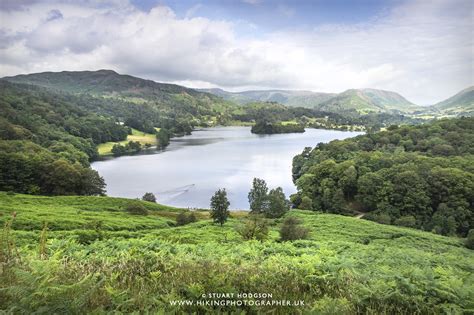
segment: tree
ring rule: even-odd
[[[297,218],[293,217],[289,217],[284,220],[284,221],[280,229],[280,240],[285,241],[290,241],[300,239],[304,239],[308,237],[309,231],[308,229],[302,226],[301,225],[302,221]]]
[[[211,199],[211,217],[215,223],[219,223],[222,226],[226,222],[229,215],[228,206],[229,208],[230,203],[227,198],[227,193],[225,189],[219,189],[214,195]]]
[[[156,203],[156,198],[154,194],[150,192],[145,193],[142,197],[142,200],[145,201]]]
[[[276,188],[270,191],[267,197],[268,201],[265,205],[264,212],[266,217],[271,218],[278,218],[284,215],[288,211],[290,210],[290,203],[286,198],[281,187]]]
[[[157,148],[159,149],[163,149],[170,144],[169,143],[169,142],[171,135],[170,131],[165,128],[161,128],[159,132],[156,135],[158,142]]]
[[[267,200],[268,188],[266,183],[263,179],[253,178],[253,185],[248,195],[249,204],[250,204],[251,213],[257,214],[263,212],[265,204]]]

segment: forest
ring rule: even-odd
[[[363,218],[386,224],[392,224],[417,228],[445,235],[455,235],[466,236],[469,230],[474,227],[474,118],[445,119],[417,126],[390,126],[387,131],[368,134],[345,140],[319,144],[314,148],[307,148],[293,160],[293,180],[299,192],[291,197],[295,207],[317,211],[350,215],[362,214]]]

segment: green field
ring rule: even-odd
[[[5,224],[1,246],[0,308],[8,313],[105,313],[110,312],[125,313],[136,312],[166,313],[228,311],[233,312],[242,309],[248,313],[260,311],[278,313],[313,312],[319,314],[467,314],[474,309],[474,252],[464,247],[463,240],[410,229],[384,225],[349,217],[296,210],[286,215],[299,217],[310,230],[310,239],[280,243],[278,232],[282,219],[272,221],[268,241],[244,241],[235,230],[244,218],[241,212],[221,227],[211,223],[206,212],[198,212],[199,221],[182,227],[173,226],[179,209],[143,202],[149,212],[147,216],[127,214],[124,210],[127,204],[140,201],[106,197],[45,197],[0,193],[0,222],[11,223],[11,232]],[[202,295],[211,292],[230,293],[271,293],[273,300],[304,300],[304,306],[210,306],[204,305],[182,306],[170,304],[176,300],[200,300]],[[48,228],[41,233],[45,221]],[[17,215],[12,223],[12,212]]]
[[[108,142],[100,144],[97,147],[100,156],[112,155],[111,149],[116,144],[124,145],[130,141],[138,141],[143,146],[146,144],[150,144],[156,146],[157,142],[156,135],[143,132],[132,128],[132,134],[127,136],[127,140],[116,142]],[[159,132],[159,128],[154,128],[158,130]]]

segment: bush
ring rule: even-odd
[[[131,214],[138,215],[147,215],[148,213],[148,211],[142,204],[138,203],[131,203],[126,206],[126,211]]]
[[[251,215],[246,219],[244,224],[236,228],[237,233],[242,236],[243,240],[250,240],[254,239],[256,240],[263,241],[268,238],[268,231],[269,233],[268,225],[268,221],[260,216],[258,215]]]
[[[181,226],[191,223],[198,221],[194,213],[189,211],[182,211],[184,212],[180,212],[176,218],[176,224],[177,226]]]
[[[280,240],[283,241],[289,241],[301,239],[305,239],[308,237],[309,231],[308,229],[302,226],[301,225],[301,220],[298,219],[294,217],[289,217],[284,220],[284,221],[280,229]]]
[[[309,210],[312,210],[313,206],[312,205],[313,203],[311,198],[307,196],[303,196],[301,200],[301,204],[300,202],[299,207],[301,209]]]
[[[156,203],[156,198],[154,194],[149,192],[145,193],[142,197],[142,200],[145,201]]]
[[[466,241],[466,247],[470,249],[474,249],[474,229],[470,229],[472,230],[469,230]]]

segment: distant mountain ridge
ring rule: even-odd
[[[326,111],[355,110],[361,113],[374,112],[388,112],[392,111],[407,112],[413,112],[422,108],[409,101],[399,94],[394,92],[374,89],[351,89],[338,94],[307,91],[275,90],[270,90],[234,92],[230,92],[220,89],[200,89],[200,91],[209,92],[229,100],[243,104],[256,101],[275,101],[290,106],[300,106],[313,108]]]
[[[112,70],[102,70],[95,71],[74,71],[48,72],[20,75],[2,78],[10,82],[35,85],[56,90],[79,94],[85,93],[93,95],[125,99],[134,102],[147,102],[152,101],[168,112],[173,111],[178,108],[193,112],[200,112],[206,115],[213,115],[233,103],[244,104],[255,102],[275,102],[288,106],[313,108],[317,110],[337,113],[350,112],[362,114],[373,113],[390,113],[412,115],[418,115],[451,116],[474,115],[474,85],[443,101],[431,106],[419,106],[411,102],[396,92],[369,88],[359,89],[350,89],[340,93],[326,93],[301,90],[254,90],[238,92],[230,92],[219,88],[203,89],[195,89],[173,84],[161,83],[128,75],[119,74]]]
[[[107,70],[103,69],[95,71],[76,71],[46,72],[4,77],[3,79],[11,82],[18,83],[35,85],[64,91],[72,93],[84,93],[101,95],[108,94],[117,93],[125,95],[134,95],[147,96],[156,95],[160,93],[169,93],[173,94],[186,93],[190,95],[203,95],[208,93],[201,92],[179,85],[165,83],[161,83],[124,74],[120,74],[112,70]]]
[[[197,89],[200,91],[211,93],[240,104],[244,104],[257,101],[266,102],[277,102],[285,105],[292,106],[313,107],[335,96],[335,93],[324,93],[301,90],[252,90],[240,92],[230,92],[217,88],[213,88],[209,89]]]

